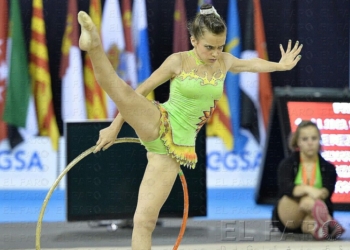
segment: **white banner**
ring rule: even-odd
[[[255,187],[257,182],[258,175],[262,154],[262,149],[256,141],[248,131],[242,130],[242,134],[248,137],[248,141],[243,149],[238,152],[227,151],[223,142],[220,137],[207,137],[207,188],[242,188]]]
[[[46,190],[50,188],[56,179],[57,175],[57,152],[52,149],[50,138],[41,136],[31,138],[20,144],[12,150],[11,149],[7,140],[0,141],[0,189],[15,190],[45,189]]]
[[[57,152],[52,149],[49,137],[35,137],[19,145],[12,151],[9,146],[7,140],[3,140],[0,144],[0,189],[49,189],[57,178],[58,174],[62,172],[67,163],[65,157],[65,141],[63,137],[60,138],[60,144],[59,157]],[[256,186],[261,158],[262,153],[261,148],[248,131],[241,131],[248,137],[248,141],[243,149],[238,152],[227,151],[221,139],[217,137],[207,137],[207,188],[248,188]],[[59,189],[65,189],[65,177],[60,182]]]

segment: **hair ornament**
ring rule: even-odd
[[[213,5],[210,9],[200,9],[200,14],[203,15],[215,14],[216,16],[220,17],[220,15],[219,15]]]

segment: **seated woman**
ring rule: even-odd
[[[293,153],[279,164],[277,177],[278,181],[278,187],[279,199],[273,211],[272,222],[281,232],[308,233],[312,234],[315,239],[319,240],[339,238],[345,231],[338,222],[333,219],[333,205],[331,201],[331,197],[334,191],[337,177],[335,166],[325,160],[320,154],[320,132],[316,125],[310,121],[302,121],[298,126],[290,141],[290,147]]]

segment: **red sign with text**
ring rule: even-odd
[[[325,159],[335,165],[338,177],[335,188],[335,191],[332,197],[332,201],[335,203],[350,203],[350,123],[350,103],[338,102],[293,102],[295,101],[287,103],[291,129],[291,132],[295,132],[298,125],[302,120],[310,120],[316,123],[321,133],[321,143],[322,147],[321,154]]]

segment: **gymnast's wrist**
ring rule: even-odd
[[[119,131],[122,126],[124,122],[124,121],[123,117],[119,114],[117,116],[110,125],[109,127],[112,129],[119,129]]]

